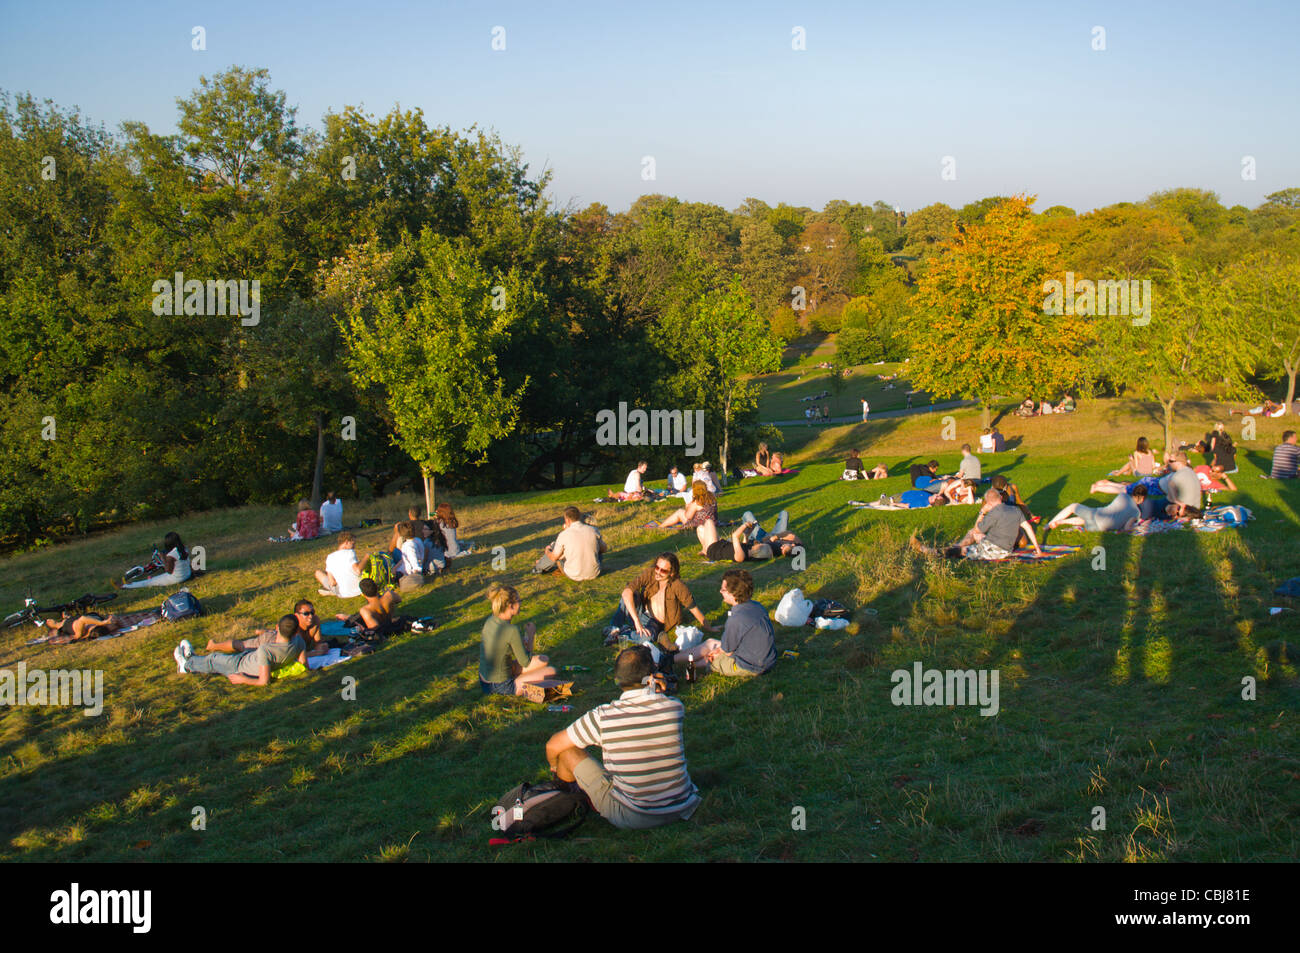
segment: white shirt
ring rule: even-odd
[[[339,596],[343,598],[353,598],[361,595],[359,587],[359,576],[353,569],[357,562],[354,548],[335,550],[326,557],[326,572],[333,577],[336,583]]]
[[[632,493],[639,492],[642,488],[641,475],[638,469],[634,468],[629,474],[625,482],[623,493]]]
[[[673,479],[673,490],[676,492],[680,492],[687,489],[687,480],[684,474],[679,471]]]
[[[177,579],[182,581],[191,577],[192,572],[189,557],[182,559],[178,548],[173,547],[166,555],[171,557],[175,560],[173,574]]]
[[[328,500],[322,503],[319,511],[322,524],[322,530],[327,533],[334,533],[342,531],[342,503],[340,499],[331,504]]]
[[[406,574],[418,574],[422,573],[424,545],[423,541],[418,539],[409,539],[402,543],[400,548],[403,557],[402,570]]]
[[[987,434],[982,434],[980,437],[980,447],[982,451],[990,452],[994,451],[995,443],[992,433]]]

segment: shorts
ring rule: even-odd
[[[694,806],[681,813],[651,814],[634,809],[616,798],[612,791],[612,777],[594,757],[586,756],[575,766],[574,773],[577,784],[587,796],[595,810],[615,827],[623,829],[644,829],[662,826],[680,819],[688,819],[694,812]]]
[[[493,683],[484,682],[480,677],[480,686],[482,695],[492,695],[496,694],[507,695],[512,695],[516,694],[516,688],[515,679],[512,678],[501,682]]]
[[[1007,557],[1011,554],[1006,550],[992,543],[985,539],[966,547],[963,554],[967,559],[996,561]]]
[[[724,676],[735,677],[753,677],[762,674],[751,670],[739,664],[733,655],[724,654],[718,656],[710,665],[710,671]]]

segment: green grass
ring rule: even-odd
[[[1040,566],[975,566],[922,559],[906,548],[907,535],[953,538],[970,525],[972,508],[887,514],[847,508],[847,500],[905,488],[907,463],[937,455],[947,470],[979,429],[976,411],[958,411],[956,442],[941,440],[940,414],[786,433],[796,476],[747,481],[721,498],[723,517],[788,509],[809,550],[807,570],[792,574],[789,562],[756,567],[757,598],[770,609],[790,586],[879,612],[839,632],[778,628],[778,648],[800,652],[763,678],[738,684],[711,677],[683,689],[689,766],[705,800],[693,821],[652,832],[619,832],[594,817],[570,841],[488,849],[490,805],[516,782],[545,776],[542,748],[550,733],[616,694],[598,631],[630,576],[665,547],[680,552],[685,580],[712,621],[721,618],[717,585],[725,566],[700,563],[692,536],[640,529],[668,506],[591,504],[595,488],[459,501],[464,533],[480,550],[405,608],[441,620],[436,633],[398,637],[373,656],[262,689],[177,673],[169,652],[182,635],[201,645],[268,624],[317,587],[309,580],[331,543],[269,544],[292,514],[258,507],[190,515],[175,524],[188,543],[207,547],[209,573],[191,583],[211,615],[84,646],[24,648],[29,630],[0,632],[0,667],[103,668],[106,699],[102,717],[56,708],[10,708],[0,715],[0,860],[867,860],[1162,861],[1292,860],[1297,854],[1300,689],[1294,655],[1295,613],[1269,616],[1276,584],[1300,573],[1300,488],[1257,478],[1282,422],[1261,422],[1259,440],[1243,446],[1238,495],[1259,517],[1243,530],[1134,537],[1056,532],[1051,541],[1083,544],[1084,554]],[[1010,473],[1045,519],[1122,461],[1138,434],[1159,435],[1148,408],[1098,401],[1069,417],[1001,421],[1019,447],[985,466]],[[475,685],[479,630],[489,610],[483,592],[494,578],[518,585],[543,650],[559,663],[583,664],[575,715],[555,715],[516,699],[481,698]],[[140,526],[5,559],[0,605],[17,607],[28,584],[46,601],[76,596],[138,560],[169,525]],[[890,673],[920,660],[927,668],[997,668],[1001,713],[986,719],[973,708],[893,707]],[[586,504],[614,549],[607,574],[583,586],[526,571],[570,500]],[[884,483],[837,483],[843,451],[854,445],[892,470]],[[367,505],[345,501],[347,523],[371,514],[393,521],[411,500],[397,497]],[[1219,408],[1191,405],[1179,434],[1202,433]],[[115,609],[156,605],[163,593],[130,593]],[[374,548],[388,528],[362,531],[358,549]],[[492,572],[490,548],[505,546],[508,570]],[[1258,700],[1241,700],[1244,676],[1257,679]],[[356,678],[356,702],[341,698],[342,677]],[[1093,571],[1091,548],[1105,546],[1106,570]],[[1106,808],[1107,829],[1091,830],[1094,806]],[[792,830],[793,808],[806,808],[807,830]],[[206,830],[192,830],[193,808],[206,809]],[[340,600],[319,598],[322,613],[345,608]]]

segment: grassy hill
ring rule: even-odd
[[[746,481],[720,498],[723,519],[751,509],[768,523],[782,507],[808,545],[808,569],[792,574],[788,561],[754,567],[757,599],[771,610],[790,586],[864,610],[844,632],[778,628],[778,648],[800,653],[760,679],[739,683],[714,676],[682,689],[690,770],[705,800],[693,821],[652,832],[619,832],[594,817],[570,841],[488,849],[490,805],[518,781],[544,777],[544,740],[583,711],[616,696],[599,632],[629,578],[665,548],[680,553],[685,581],[712,622],[722,619],[718,583],[728,564],[702,564],[693,534],[641,529],[671,506],[591,504],[592,488],[457,501],[465,536],[479,549],[403,609],[440,620],[436,633],[399,636],[375,655],[261,689],[176,673],[170,650],[184,636],[198,647],[269,624],[317,587],[311,577],[333,543],[271,544],[293,514],[264,507],[194,514],[172,524],[143,525],[3,560],[0,605],[16,609],[28,585],[46,602],[100,590],[171,527],[207,550],[208,572],[190,585],[210,615],[83,646],[24,647],[31,629],[0,632],[0,667],[103,668],[106,709],[95,719],[73,709],[17,707],[0,712],[0,860],[726,860],[1290,860],[1300,853],[1297,736],[1296,612],[1269,615],[1275,585],[1300,573],[1300,487],[1258,479],[1283,422],[1261,421],[1259,439],[1242,447],[1236,495],[1259,517],[1243,530],[1134,537],[1056,531],[1051,542],[1082,544],[1081,554],[1043,565],[951,565],[909,552],[907,535],[951,539],[969,528],[974,507],[892,514],[852,509],[846,501],[905,489],[907,464],[934,456],[955,469],[958,445],[978,434],[978,412],[957,411],[957,441],[942,441],[938,414],[852,426],[788,429],[785,443],[798,475]],[[1090,402],[1071,416],[1001,421],[1016,449],[985,461],[986,473],[1008,472],[1045,520],[1123,460],[1138,435],[1159,436],[1152,410],[1128,403]],[[476,683],[479,631],[489,611],[484,592],[494,578],[518,585],[541,650],[558,663],[586,664],[574,715],[551,714],[522,700],[480,697]],[[912,667],[998,669],[1000,713],[982,718],[974,707],[894,707],[890,672]],[[527,571],[570,501],[589,509],[614,550],[601,579],[581,585]],[[411,499],[391,498],[365,505],[345,500],[345,523],[379,515],[388,525],[359,532],[359,552],[378,547]],[[867,484],[837,482],[845,449],[890,466],[890,480]],[[1180,434],[1204,433],[1221,408],[1189,405]],[[117,612],[157,605],[162,591],[122,595]],[[507,571],[490,569],[493,546],[505,547]],[[339,599],[318,598],[322,615],[349,608]],[[1257,680],[1257,701],[1242,700],[1244,676]],[[357,679],[355,702],[340,696],[344,676]],[[807,830],[792,830],[794,808],[806,809]],[[206,830],[191,829],[194,807],[206,810]],[[1095,545],[1105,546],[1105,570],[1093,570]],[[1092,830],[1095,807],[1106,809],[1106,829]]]

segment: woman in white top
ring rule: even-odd
[[[991,453],[995,451],[995,443],[991,428],[985,428],[981,434],[979,439],[980,447],[980,452],[984,452]]]
[[[176,532],[168,532],[163,541],[165,572],[145,579],[130,583],[121,583],[114,581],[113,585],[117,588],[126,589],[173,585],[188,580],[192,574],[189,552]]]

